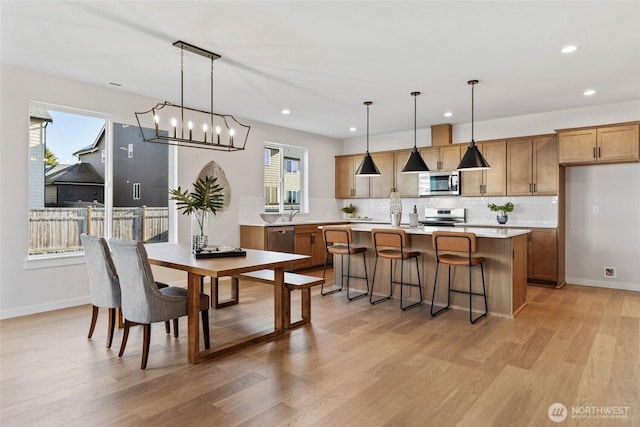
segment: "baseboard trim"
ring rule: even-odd
[[[590,280],[586,279],[570,277],[566,277],[566,283],[575,285],[580,286],[585,286],[606,288],[611,289],[633,291],[640,291],[640,284],[636,283],[615,282]]]
[[[57,301],[11,309],[4,310],[0,310],[0,320],[35,314],[78,306],[88,304],[90,304],[90,297],[86,296],[67,300]]]

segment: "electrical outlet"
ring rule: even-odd
[[[615,267],[611,267],[605,266],[604,269],[604,277],[607,278],[616,278],[616,269]]]
[[[592,211],[593,215],[597,215],[599,213],[599,209],[598,206],[593,206]]]

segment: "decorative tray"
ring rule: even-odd
[[[208,258],[231,257],[237,257],[246,256],[246,251],[240,248],[236,248],[228,246],[220,246],[216,247],[208,247],[201,251],[193,253],[194,257],[197,259]]]

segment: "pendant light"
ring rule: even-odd
[[[480,152],[478,148],[475,144],[474,135],[474,86],[480,81],[476,80],[471,80],[467,83],[472,86],[472,118],[471,122],[472,128],[472,134],[470,143],[467,150],[457,168],[459,170],[480,170],[489,169],[490,166]]]
[[[409,158],[405,166],[402,170],[402,173],[413,173],[426,172],[430,170],[419,153],[417,147],[417,104],[416,97],[422,93],[416,91],[410,93],[414,98],[414,146]]]
[[[360,176],[371,176],[373,177],[381,175],[373,160],[369,152],[369,108],[372,103],[371,101],[367,101],[363,104],[367,106],[367,120],[366,143],[366,152],[364,157],[361,163],[357,169],[355,175]]]

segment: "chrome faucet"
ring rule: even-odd
[[[299,214],[300,210],[298,209],[291,209],[289,214],[288,217],[288,221],[291,222],[293,221],[293,219],[298,212]]]

